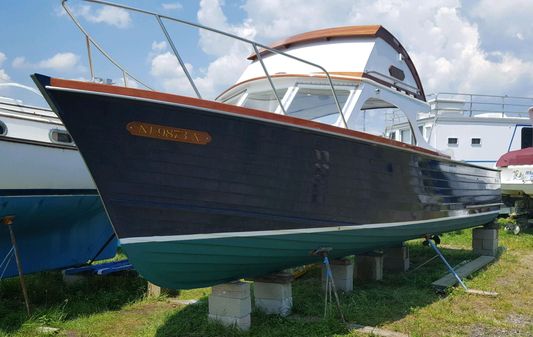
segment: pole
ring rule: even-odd
[[[15,235],[12,227],[13,221],[14,223],[15,216],[4,216],[1,220],[2,223],[7,226],[10,234],[11,242],[13,247],[19,276],[19,279],[26,307],[27,315],[30,316],[30,311],[29,300],[24,280],[24,276],[17,245]]]
[[[456,278],[459,283],[464,289],[465,291],[469,291],[467,287],[453,268],[447,261],[442,254],[435,244],[431,241],[432,240],[428,238],[426,239],[429,244],[434,250],[444,263],[452,275]]]

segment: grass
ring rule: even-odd
[[[32,307],[32,317],[26,317],[17,279],[3,280],[0,284],[0,337],[38,336],[37,327],[46,326],[59,328],[59,336],[75,337],[102,336],[174,337],[181,336],[365,336],[355,331],[348,331],[333,307],[325,320],[319,269],[314,269],[293,283],[293,314],[286,318],[262,314],[259,310],[252,313],[252,327],[250,331],[242,332],[207,321],[209,288],[181,291],[179,299],[203,299],[198,304],[186,306],[163,296],[158,298],[145,298],[146,282],[132,274],[101,277],[90,277],[84,282],[71,287],[64,284],[60,273],[52,272],[28,276],[26,280]],[[466,294],[456,287],[444,296],[436,294],[430,287],[431,282],[445,274],[445,267],[436,259],[412,273],[386,274],[383,281],[356,284],[353,294],[339,294],[343,312],[349,322],[375,326],[416,336],[533,336],[533,230],[529,229],[517,236],[500,231],[500,244],[507,248],[497,262],[465,281],[470,288],[495,291],[501,294],[496,298],[484,297]],[[471,230],[446,234],[442,238],[442,250],[453,266],[474,257],[471,252]],[[435,255],[431,249],[422,245],[420,239],[408,243],[413,267]]]

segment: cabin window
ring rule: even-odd
[[[249,93],[248,94],[243,104],[244,107],[260,110],[271,112],[275,112],[279,105],[277,99],[272,90],[267,90],[269,91]],[[282,89],[280,90],[276,90],[277,95],[281,99],[283,98],[287,90],[288,89]]]
[[[391,132],[389,135],[389,139],[396,140],[396,132]]]
[[[0,136],[5,136],[7,133],[7,127],[1,120],[0,122]]]
[[[479,138],[472,138],[471,141],[471,145],[477,145],[477,146],[481,145],[481,139]]]
[[[334,124],[339,116],[339,112],[334,98],[331,89],[312,88],[300,87],[298,90],[287,111],[287,115],[329,124]],[[335,92],[341,108],[342,109],[346,102],[350,94],[350,90],[341,90],[337,89]]]
[[[223,103],[234,105],[240,105],[245,93],[245,91],[242,91],[224,100]]]
[[[400,141],[404,143],[411,144],[412,144],[412,138],[411,131],[409,130],[401,130],[400,133]]]
[[[55,143],[65,144],[72,145],[74,144],[73,140],[69,133],[63,130],[51,130],[50,135],[50,139]]]
[[[451,146],[458,145],[458,138],[448,138],[448,145],[453,145]]]
[[[523,127],[521,130],[521,149],[531,147],[533,146],[533,128],[527,127]]]

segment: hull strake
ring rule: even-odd
[[[317,130],[221,113],[209,109],[113,96],[55,89],[46,91],[50,101],[73,136],[93,176],[113,224],[120,238],[184,236],[220,233],[243,233],[239,240],[251,239],[245,232],[304,231],[303,235],[320,236],[311,244],[321,246],[320,234],[304,233],[310,229],[331,228],[407,222],[391,241],[398,242],[404,240],[409,229],[418,228],[411,238],[427,232],[441,232],[474,226],[494,219],[498,206],[475,206],[500,203],[498,175],[496,171],[456,162],[421,151],[391,147],[360,139],[352,139]],[[165,126],[171,130],[195,130],[209,135],[210,139],[201,145],[133,135],[126,129],[131,122]],[[132,253],[132,263],[144,264],[142,254]],[[357,233],[384,230],[379,228],[352,230]],[[480,215],[457,220],[450,217],[474,214]],[[353,241],[351,251],[357,250],[360,243]],[[374,249],[386,243],[376,240]],[[433,229],[435,223],[443,225]],[[343,250],[334,245],[334,250]]]

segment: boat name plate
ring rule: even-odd
[[[182,142],[187,143],[201,145],[205,145],[211,142],[211,137],[209,133],[202,131],[178,128],[135,121],[133,121],[127,124],[126,128],[131,135],[152,138],[170,141]]]

